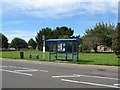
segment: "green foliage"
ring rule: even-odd
[[[67,35],[62,35],[58,38],[61,39],[68,39],[71,38]]]
[[[97,51],[97,46],[100,45],[104,45],[110,47],[112,46],[112,35],[114,31],[114,25],[109,23],[110,24],[106,23],[100,23],[96,24],[96,26],[92,29],[88,29],[85,34],[82,38],[83,39],[83,43],[84,45],[88,45],[89,47],[90,48],[95,50],[96,53]]]
[[[10,45],[10,47],[17,48],[15,49],[27,48],[27,44],[26,41],[20,38],[17,38],[17,37],[13,39]]]
[[[117,55],[119,54],[120,56],[120,24],[119,22],[114,32],[113,39],[112,43],[113,41],[112,46],[112,47],[114,51]]]
[[[36,40],[39,47],[39,50],[42,50],[43,43],[42,39],[42,35],[45,35],[45,39],[55,39],[62,38],[66,38],[66,39],[73,35],[74,30],[73,30],[70,28],[64,26],[62,27],[58,27],[54,30],[51,30],[53,29],[46,27],[48,28],[44,28],[37,33]],[[47,42],[46,44],[46,49],[48,52],[48,46],[49,46]]]
[[[52,32],[54,32],[54,36],[57,40],[60,36],[68,35],[68,37],[72,36],[74,32],[74,30],[72,30],[72,29],[65,26],[61,27],[56,27],[56,29]]]
[[[0,34],[0,48],[8,48],[8,40],[6,36],[1,33]]]
[[[80,47],[80,51],[82,52],[86,52],[90,51],[90,49],[88,45],[86,45],[82,44]]]
[[[55,38],[54,37],[54,35],[52,29],[51,29],[47,27],[48,28],[44,28],[38,32],[36,38],[37,44],[39,48],[39,50],[42,50],[43,45],[42,36],[43,35],[45,35],[45,39]],[[46,48],[47,46],[46,50],[48,50],[48,46],[47,48],[48,45],[46,43]]]
[[[32,46],[33,49],[36,49],[37,43],[31,38],[28,42],[28,46]]]

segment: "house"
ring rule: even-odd
[[[100,52],[108,52],[106,51],[110,52],[113,50],[111,49],[113,48],[102,45],[99,45],[97,48],[97,51]]]

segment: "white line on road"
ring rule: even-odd
[[[80,77],[80,75],[68,75],[66,76],[52,76],[52,78],[56,78],[67,77]]]
[[[16,72],[22,72],[26,71],[27,72],[38,71],[45,72],[49,72],[46,70],[40,70],[29,68],[22,67],[12,66],[3,66],[5,67],[9,67],[22,69],[28,69],[26,70],[13,70]],[[2,66],[1,65],[1,67],[2,67]]]
[[[34,70],[31,68],[27,68],[21,67],[11,66],[7,66],[10,67],[16,68],[27,69],[31,69]]]
[[[88,77],[99,78],[104,79],[108,79],[119,80],[116,78],[104,77],[97,76],[93,76],[85,75],[73,74],[73,75],[61,76],[52,76],[52,78],[56,78],[69,77]]]
[[[118,80],[118,78],[114,78],[106,77],[94,76],[84,75],[74,74],[72,75],[77,75],[83,77],[81,76],[85,77],[89,77],[98,78],[105,79],[109,79]]]
[[[112,84],[115,86],[120,86],[120,84]]]
[[[23,72],[27,71],[28,72],[38,71],[40,70],[14,70],[18,72]]]
[[[45,72],[49,72],[46,70],[40,70],[38,71]]]
[[[13,71],[0,69],[2,71],[10,72],[13,73],[25,75],[30,76],[32,76],[32,74],[24,73]]]
[[[47,70],[37,70],[37,69],[32,69],[32,68],[16,67],[16,66],[9,66],[9,67],[13,67],[13,68],[28,69],[28,71],[41,71],[41,72],[49,72]],[[23,71],[23,70],[16,70],[16,71]],[[26,71],[27,71],[27,70]]]
[[[45,72],[49,72],[46,70],[40,70],[33,69],[29,70],[14,70],[20,72],[26,72],[24,71],[29,72],[38,71]]]
[[[98,86],[110,87],[115,88],[120,88],[120,87],[109,85],[100,84],[87,82],[83,82],[71,80],[65,79],[60,79],[63,81],[75,83],[85,84]]]
[[[5,67],[9,67],[7,66],[0,66],[0,68]]]

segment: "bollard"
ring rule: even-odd
[[[20,52],[20,58],[22,58],[23,60],[24,56],[24,52]]]

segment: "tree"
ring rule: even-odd
[[[85,52],[90,52],[90,47],[87,45],[81,44],[80,47],[80,51],[82,52],[87,51]]]
[[[86,35],[82,37],[82,41],[83,39],[82,44],[83,42],[82,47],[87,47],[86,50],[86,51],[89,50],[90,51],[92,49],[96,50],[94,51],[97,52],[97,46],[100,45],[101,38],[99,38],[96,36],[91,35],[91,36]]]
[[[110,47],[112,46],[112,35],[114,31],[114,25],[109,23],[100,23],[96,24],[96,25],[93,29],[89,29],[86,31],[84,36],[83,37],[83,44],[88,45],[90,48],[95,50],[96,53],[97,51],[97,46],[102,45]]]
[[[8,40],[6,36],[1,33],[0,34],[0,48],[8,48]]]
[[[39,46],[39,50],[42,50],[43,43],[42,39],[42,35],[45,35],[45,39],[54,39],[63,38],[64,35],[64,38],[68,38],[73,35],[74,30],[72,30],[72,29],[65,26],[62,27],[55,27],[57,28],[55,30],[51,30],[53,29],[46,27],[48,28],[44,28],[38,32],[36,37],[37,45]],[[48,50],[48,46],[49,46],[47,42],[46,44],[46,50]]]
[[[112,40],[113,44],[112,42],[112,47],[114,51],[117,55],[120,55],[120,23],[118,23],[116,29],[115,29],[113,37],[113,42]]]
[[[31,46],[34,50],[36,48],[37,44],[32,38],[28,41],[28,46]]]
[[[27,42],[24,40],[20,38],[17,38],[17,37],[13,39],[10,45],[10,47],[12,47],[18,49],[27,48]]]
[[[54,36],[57,40],[60,36],[67,35],[69,37],[71,37],[73,35],[74,31],[73,29],[72,31],[72,29],[65,26],[61,26],[63,27],[56,27],[56,29],[52,32],[54,32]]]
[[[39,48],[39,50],[42,50],[43,45],[42,36],[43,35],[45,35],[45,39],[55,38],[54,37],[54,33],[53,35],[52,29],[47,27],[48,28],[44,28],[38,32],[36,38],[37,44]],[[47,48],[48,45],[46,43],[46,48],[47,46],[46,50],[48,50],[48,46]]]
[[[67,35],[62,35],[58,38],[61,39],[68,39],[71,38]]]

